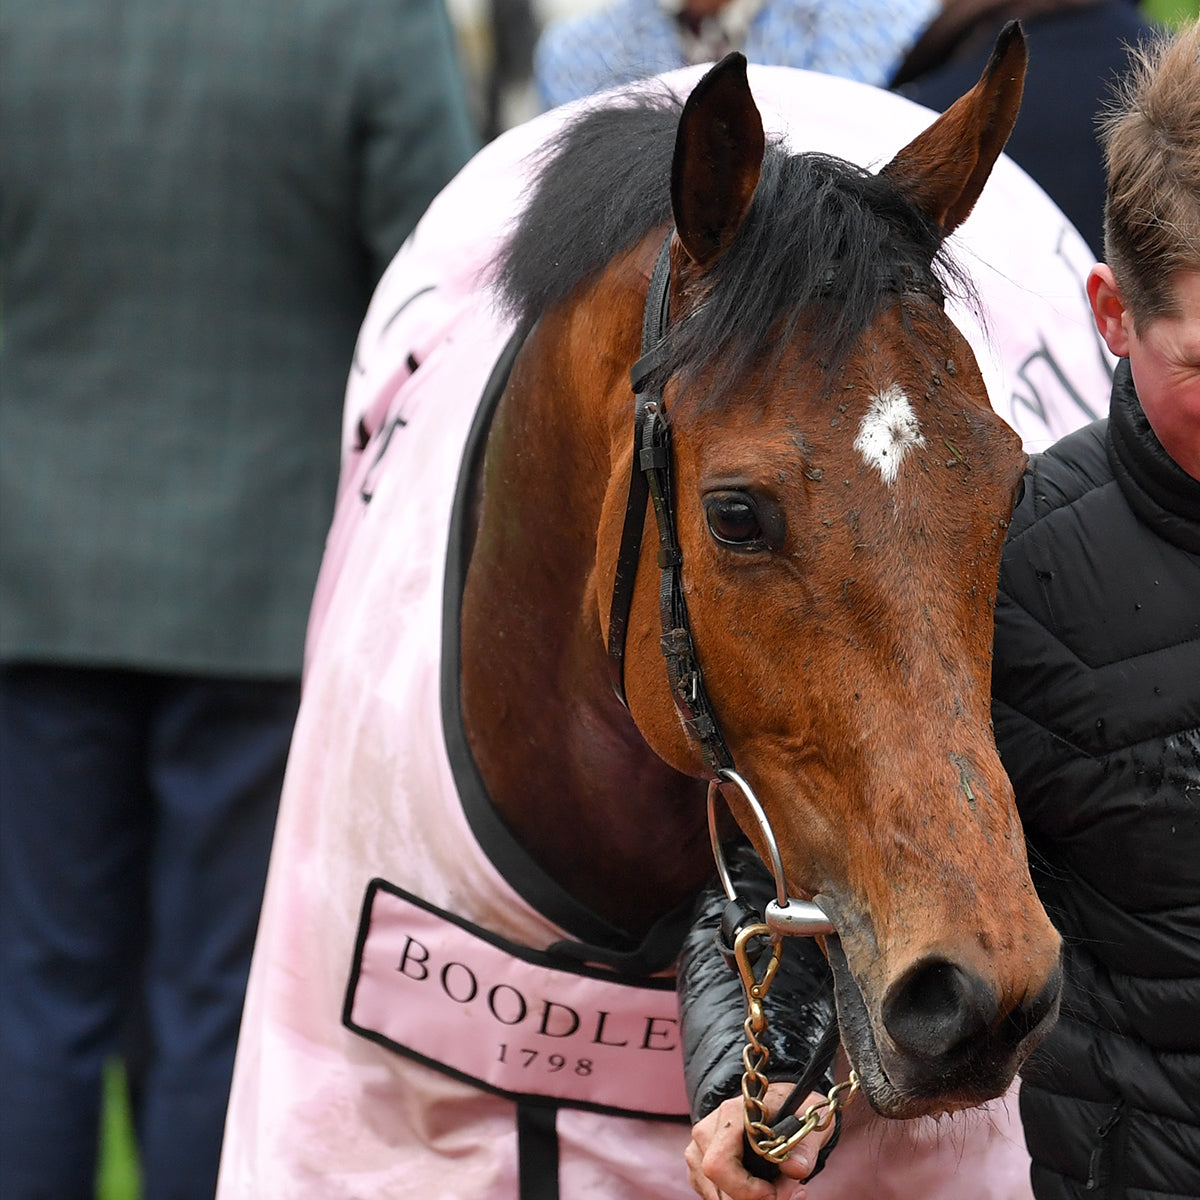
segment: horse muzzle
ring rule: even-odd
[[[994,988],[969,965],[934,955],[920,959],[887,984],[877,1002],[867,996],[851,971],[839,936],[826,938],[826,950],[834,978],[836,1003],[843,1044],[871,1105],[884,1116],[905,1119],[948,1112],[984,1103],[1006,1091],[1024,1059],[1051,1028],[1057,1016],[1062,983],[1061,962],[1057,963],[1035,992],[1026,993],[1017,1003],[1004,1009]]]
[[[736,785],[766,850],[765,861],[774,878],[777,895],[765,908],[765,921],[776,937],[823,936],[832,973],[842,1043],[872,1106],[883,1115],[903,1119],[953,1111],[987,1102],[1006,1091],[1025,1057],[1048,1032],[1057,1017],[1062,981],[1060,940],[1047,921],[1042,931],[1054,940],[1040,945],[1040,953],[1006,955],[1010,977],[1003,992],[983,972],[1004,967],[949,941],[930,943],[908,962],[890,971],[869,916],[856,904],[825,894],[807,902],[789,896],[782,858],[771,823],[749,784],[735,770],[724,769],[708,789],[709,830],[718,874],[729,899],[736,898],[719,839],[716,804],[721,782]],[[842,938],[857,949],[857,972],[851,969]]]

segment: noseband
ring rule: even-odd
[[[627,706],[624,685],[624,653],[648,502],[653,505],[659,542],[661,645],[673,699],[688,732],[697,743],[711,775],[708,793],[708,822],[718,876],[730,900],[737,900],[717,831],[716,801],[723,783],[736,785],[752,812],[767,848],[777,893],[764,912],[766,922],[775,935],[812,935],[833,933],[835,929],[817,903],[789,897],[781,857],[769,820],[749,784],[736,769],[706,690],[691,631],[682,582],[683,555],[677,539],[671,472],[671,429],[663,403],[665,338],[669,322],[670,246],[672,236],[669,232],[657,256],[645,302],[641,356],[631,368],[631,384],[635,399],[633,460],[610,611],[608,658],[611,682],[617,697]]]

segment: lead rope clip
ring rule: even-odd
[[[780,854],[769,820],[748,783],[733,769],[722,769],[708,787],[708,816],[711,840],[718,876],[730,902],[738,900],[719,839],[715,804],[722,781],[736,785],[758,824],[768,850],[777,896],[766,907],[766,922],[745,924],[734,933],[734,959],[746,999],[747,1013],[744,1022],[746,1041],[742,1054],[743,1123],[747,1141],[756,1154],[778,1166],[805,1137],[829,1127],[859,1092],[859,1078],[855,1071],[799,1115],[787,1112],[772,1127],[765,1099],[770,1083],[765,1071],[770,1053],[762,1038],[769,1026],[763,1005],[781,961],[783,935],[811,936],[836,932],[823,911],[816,903],[789,898]],[[762,958],[761,939],[769,939],[770,954],[760,976],[755,973],[755,965]]]

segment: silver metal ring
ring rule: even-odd
[[[785,876],[781,858],[772,829],[764,811],[750,786],[737,771],[722,767],[718,772],[718,778],[710,781],[708,793],[708,814],[710,837],[719,877],[728,898],[733,900],[736,896],[720,844],[717,828],[715,799],[720,793],[721,782],[729,782],[738,787],[754,815],[767,846],[770,859],[769,865],[773,873],[779,906],[785,906],[788,902]]]
[[[716,802],[722,782],[733,783],[741,792],[753,814],[766,845],[776,888],[776,898],[767,904],[764,914],[765,921],[775,934],[793,936],[810,936],[830,934],[837,932],[822,909],[815,902],[789,898],[783,864],[773,830],[763,808],[746,780],[734,770],[723,767],[709,784],[707,804],[710,839],[718,877],[729,900],[736,899],[736,892],[730,876],[717,829]]]

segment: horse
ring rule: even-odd
[[[777,860],[784,909],[822,912],[844,1046],[872,1108],[897,1120],[956,1111],[1000,1095],[1056,1015],[1060,942],[1032,887],[1013,797],[990,734],[990,630],[1001,542],[1025,461],[1018,436],[992,409],[973,351],[945,312],[946,294],[965,285],[942,245],[971,212],[1005,143],[1019,104],[1026,52],[1017,26],[1003,33],[980,83],[876,172],[768,140],[739,54],[713,67],[682,104],[648,90],[587,107],[553,138],[488,284],[495,311],[470,291],[379,370],[372,410],[359,416],[314,608],[306,679],[239,1048],[219,1196],[512,1195],[555,1179],[565,1195],[686,1195],[669,1001],[672,957],[695,896],[714,871],[706,802],[715,788],[764,861]],[[478,343],[504,349],[467,404],[444,385],[411,404],[420,383],[465,364]],[[384,338],[437,294],[419,287],[376,327]]]

